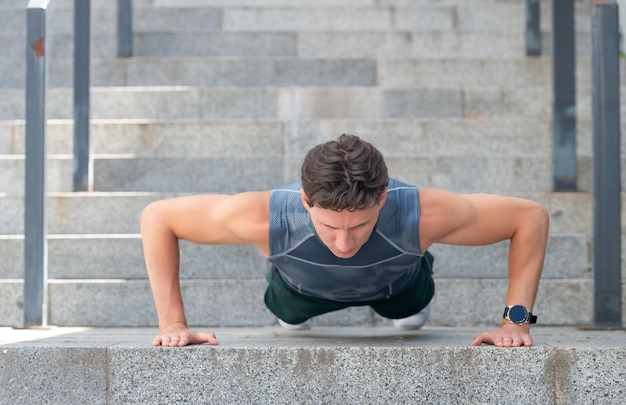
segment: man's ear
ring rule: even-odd
[[[300,192],[302,203],[305,208],[305,209],[310,210],[311,207],[308,202],[308,199],[303,189],[301,187]]]
[[[379,202],[379,205],[380,207],[384,206],[385,200],[386,202],[387,194],[387,188],[385,188],[381,195]]]

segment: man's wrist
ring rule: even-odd
[[[159,324],[159,327],[160,331],[164,331],[168,329],[177,328],[187,328],[187,324],[185,319],[181,320],[173,320],[166,323]]]
[[[506,319],[503,319],[500,327],[503,328],[514,329],[520,331],[524,333],[529,333],[531,325],[527,323],[523,324],[516,324],[512,323]]]
[[[508,319],[511,323],[518,324],[523,324],[527,323],[529,324],[533,324],[537,322],[537,316],[532,313],[531,310],[527,309],[524,305],[518,304],[511,305],[507,305],[504,310],[503,318]]]

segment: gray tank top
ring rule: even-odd
[[[361,302],[388,298],[400,292],[408,286],[422,267],[423,255],[420,250],[419,231],[419,194],[416,187],[390,178],[387,199],[379,214],[378,221],[370,238],[354,257],[346,259],[336,257],[318,238],[308,212],[303,206],[300,196],[301,182],[297,181],[273,190],[270,199],[270,255],[268,259],[288,285],[303,294],[341,302]]]

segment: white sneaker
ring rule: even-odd
[[[308,330],[311,328],[312,324],[312,319],[309,319],[302,323],[296,324],[292,324],[285,322],[278,318],[278,322],[283,328],[291,330]]]
[[[408,317],[399,319],[394,319],[393,322],[395,328],[403,330],[416,330],[421,328],[427,321],[429,317],[430,313],[430,304],[429,304],[418,313]]]

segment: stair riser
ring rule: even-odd
[[[65,237],[56,235],[48,238],[48,278],[53,279],[143,279],[147,278],[140,235],[78,236]],[[205,279],[262,278],[268,265],[260,253],[254,247],[240,246],[202,246],[180,241],[181,251],[181,279]],[[508,241],[497,244],[483,247],[462,247],[442,245],[434,245],[430,250],[436,257],[435,275],[439,278],[508,278],[507,248]],[[552,235],[549,240],[543,275],[543,279],[560,278],[591,278],[588,260],[587,240],[584,235]],[[18,279],[23,277],[24,266],[23,261],[24,253],[23,238],[0,238],[0,279]]]
[[[90,118],[95,119],[151,119],[156,120],[179,119],[193,120],[214,119],[272,119],[295,120],[321,119],[442,118],[456,119],[463,118],[479,119],[496,118],[531,118],[543,121],[551,121],[552,90],[544,87],[534,87],[514,89],[500,88],[486,88],[382,89],[371,88],[285,89],[268,88],[248,89],[193,89],[182,87],[176,87],[163,90],[148,90],[144,88],[132,90],[125,88],[106,89],[102,88],[92,90]],[[51,89],[48,94],[48,119],[69,119],[73,117],[72,94],[71,89]],[[0,120],[24,119],[25,109],[24,91],[16,89],[5,89],[0,104]],[[588,89],[577,93],[577,118],[591,122],[591,93]],[[626,111],[626,103],[621,102],[622,109]]]
[[[205,193],[209,192],[232,193],[245,191],[270,189],[299,177],[302,157],[288,157],[284,163],[282,157],[270,158],[212,158],[196,159],[166,158],[156,159],[144,158],[108,159],[93,157],[93,189],[102,192],[148,192]],[[471,157],[401,158],[387,157],[386,163],[393,176],[404,181],[424,187],[435,187],[463,193],[478,192],[504,194],[520,192],[551,191],[553,187],[551,158],[491,157]],[[73,188],[73,158],[52,159],[47,162],[47,191],[52,192],[71,192]],[[24,158],[0,160],[0,171],[8,176],[0,178],[0,190],[8,195],[24,196]],[[589,158],[578,158],[578,190],[592,191],[592,164]],[[622,164],[622,189],[626,189],[626,164]]]
[[[97,281],[57,281],[51,280],[49,284],[49,324],[62,326],[156,326],[157,319],[150,287],[147,280]],[[268,283],[263,279],[215,280],[182,280],[181,286],[185,303],[187,319],[190,325],[248,326],[266,326],[276,323],[275,317],[263,304],[263,294]],[[444,326],[494,325],[499,323],[507,288],[507,279],[459,279],[435,278],[436,288],[429,325]],[[532,312],[538,314],[543,325],[587,325],[593,322],[593,283],[591,279],[543,279],[540,285],[537,300]],[[23,315],[23,285],[21,281],[1,281],[0,288],[6,303],[1,310],[0,325],[13,326],[21,323]],[[369,307],[356,307],[348,310],[331,313],[316,318],[315,325],[355,325],[390,324],[390,322],[373,313]],[[622,303],[622,315],[626,314],[626,304]]]

